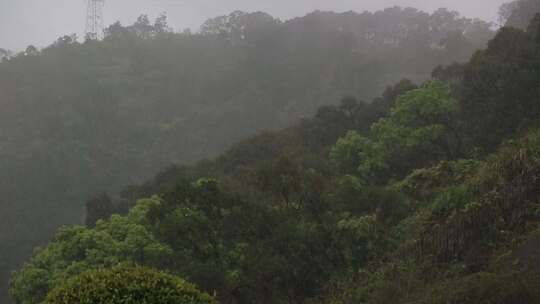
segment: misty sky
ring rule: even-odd
[[[187,27],[197,30],[200,24],[209,18],[228,13],[234,10],[257,11],[264,11],[282,19],[301,16],[314,10],[354,11],[375,10],[397,5],[415,7],[430,12],[439,7],[445,7],[459,11],[467,17],[476,17],[489,21],[496,21],[498,7],[509,0],[106,0],[105,14],[105,25],[110,24],[118,20],[125,24],[130,24],[141,14],[147,14],[152,18],[161,12],[167,12],[170,24],[176,31]],[[48,45],[57,38],[65,34],[76,33],[82,38],[85,23],[86,7],[86,0],[0,0],[0,47],[15,50],[21,50],[31,43],[39,47]]]

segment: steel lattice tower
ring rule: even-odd
[[[103,8],[105,0],[87,0],[87,14],[85,34],[86,34],[86,39],[98,40],[103,38],[104,33],[103,32]]]

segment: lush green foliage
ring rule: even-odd
[[[156,303],[169,304],[210,304],[215,303],[211,297],[198,291],[196,287],[179,278],[153,270],[139,267],[131,267],[121,266],[106,270],[93,270],[85,272],[67,281],[50,292],[44,302],[46,304],[71,304],[75,303],[88,304],[98,303],[105,304],[152,304]]]
[[[537,36],[540,31],[540,26],[526,32],[512,28],[503,28],[496,37],[490,41],[488,49],[475,54],[465,69],[461,105],[469,131],[476,145],[489,150],[494,148],[502,139],[508,138],[517,130],[530,126],[540,116],[540,105],[535,101],[540,92],[537,84],[539,75],[538,69],[540,61]]]
[[[418,200],[414,207],[414,214],[393,227],[388,234],[397,236],[398,248],[381,264],[365,268],[360,273],[337,279],[330,288],[322,303],[498,303],[534,303],[540,300],[538,289],[540,282],[539,255],[533,251],[538,249],[539,190],[540,161],[540,130],[532,130],[527,136],[504,144],[498,151],[482,162],[461,161],[441,164],[435,167],[416,171],[395,186]],[[365,218],[348,224],[366,231],[370,218]],[[382,243],[364,252],[379,254],[377,250],[389,248]],[[376,237],[378,233],[370,232],[371,237]],[[373,257],[372,261],[382,261]]]
[[[331,153],[330,157],[339,168],[357,168],[355,173],[367,182],[384,182],[393,177],[401,177],[414,168],[419,168],[432,162],[443,159],[450,159],[456,156],[460,148],[460,139],[455,126],[458,109],[457,101],[451,96],[450,88],[438,81],[426,83],[422,88],[410,91],[399,97],[389,116],[382,119],[373,125],[370,136],[366,137],[355,132],[351,132],[337,142]]]
[[[49,291],[62,283],[68,278],[90,269],[113,266],[123,262],[138,263],[158,267],[171,257],[172,251],[168,246],[159,242],[151,232],[147,224],[146,214],[152,205],[159,204],[159,200],[155,198],[140,201],[130,212],[127,216],[121,216],[115,215],[109,220],[98,222],[94,230],[83,227],[65,227],[60,229],[51,243],[45,249],[37,249],[31,262],[26,264],[21,271],[15,274],[11,282],[12,297],[20,304],[40,303]]]
[[[265,132],[235,145],[219,157],[190,166],[172,166],[144,184],[127,188],[115,197],[98,196],[88,202],[87,227],[63,228],[49,245],[36,253],[23,269],[13,276],[11,292],[18,304],[39,304],[49,293],[80,281],[80,274],[125,263],[149,266],[186,278],[223,303],[393,303],[465,303],[506,304],[539,302],[540,244],[540,137],[538,103],[540,96],[539,36],[537,26],[540,16],[533,20],[527,31],[509,28],[502,29],[484,51],[477,52],[469,62],[436,68],[430,80],[417,87],[406,79],[388,89],[370,104],[348,96],[337,105],[321,107],[313,117],[281,131]],[[201,38],[223,39],[235,47],[257,38],[262,24],[282,25],[264,14],[246,15],[237,13],[206,22]],[[116,34],[124,38],[146,22],[141,19],[138,25],[125,31],[115,25]],[[164,33],[154,26],[154,30],[145,34],[154,37]],[[97,287],[108,279],[103,277],[96,280]],[[253,24],[253,32],[245,27]]]
[[[418,82],[426,79],[434,66],[467,59],[477,49],[483,47],[493,33],[486,22],[463,18],[455,12],[443,9],[430,13],[396,7],[373,13],[347,13],[315,12],[303,17],[281,22],[268,14],[238,12],[208,20],[198,33],[173,33],[162,16],[152,23],[143,15],[132,25],[126,26],[116,23],[108,27],[104,41],[77,41],[75,36],[64,36],[43,50],[30,45],[24,52],[14,54],[0,50],[0,160],[0,207],[0,238],[6,245],[1,252],[0,282],[6,281],[10,269],[27,257],[34,246],[44,244],[61,224],[81,224],[85,200],[96,193],[115,193],[126,185],[141,182],[171,163],[189,163],[220,154],[229,145],[261,130],[282,128],[316,112],[318,108],[350,95],[369,101],[393,82],[406,77]],[[323,107],[318,114],[322,120],[334,120],[335,128],[324,125],[313,132],[311,145],[329,144],[348,130],[357,126],[344,126],[339,120],[342,116],[373,117],[364,110],[366,102],[359,102],[356,111],[329,111]],[[102,195],[99,201],[105,204],[87,211],[96,218],[112,210],[126,212],[125,204],[114,201],[110,207]],[[368,119],[354,119],[355,124],[368,126],[373,122]]]

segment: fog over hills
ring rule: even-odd
[[[441,7],[446,7],[457,10],[466,17],[475,17],[489,21],[496,21],[497,11],[504,0],[477,0],[473,1],[459,0],[432,0],[428,1],[416,0],[298,0],[287,1],[283,0],[266,1],[262,0],[232,0],[228,1],[212,0],[106,0],[105,23],[110,24],[118,20],[125,24],[130,24],[141,14],[145,13],[153,17],[162,12],[167,12],[171,25],[177,30],[189,27],[196,30],[206,19],[228,13],[234,10],[255,11],[264,11],[278,18],[285,19],[298,16],[302,16],[314,10],[350,11],[377,10],[393,6],[410,6],[426,11],[432,11]],[[45,46],[64,34],[78,33],[80,37],[84,27],[86,0],[81,0],[22,0],[16,1],[0,0],[0,47],[17,50],[22,50],[29,45]]]

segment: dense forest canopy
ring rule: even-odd
[[[387,89],[369,104],[348,96],[337,105],[321,107],[313,117],[280,131],[266,132],[234,145],[219,157],[196,165],[171,167],[142,185],[129,187],[115,196],[101,196],[87,202],[87,225],[62,228],[48,246],[35,253],[31,261],[12,277],[11,292],[17,303],[38,303],[69,279],[85,272],[124,263],[164,269],[195,283],[222,303],[487,303],[537,303],[540,299],[540,256],[534,252],[540,245],[540,132],[538,128],[539,111],[536,106],[540,93],[531,86],[540,84],[540,39],[539,13],[527,31],[506,27],[467,63],[435,68],[431,79],[418,86],[405,79]],[[491,79],[502,85],[494,87],[482,84]],[[502,98],[516,92],[525,93],[513,99]],[[482,110],[483,120],[470,114]],[[501,116],[516,118],[500,124]]]
[[[282,128],[314,113],[320,106],[333,103],[348,94],[369,101],[391,83],[405,77],[420,82],[427,78],[432,68],[440,64],[466,61],[476,49],[483,47],[493,34],[488,23],[461,17],[455,12],[443,8],[430,14],[411,8],[394,7],[383,11],[358,13],[314,12],[304,17],[282,21],[262,12],[254,13],[237,12],[208,20],[197,33],[171,31],[163,15],[152,22],[143,15],[131,26],[116,23],[107,28],[104,40],[79,42],[75,36],[64,36],[42,50],[32,46],[17,54],[2,51],[0,67],[0,183],[1,200],[0,238],[6,246],[0,253],[0,271],[3,283],[7,275],[36,245],[45,243],[60,224],[83,223],[84,201],[96,193],[117,191],[126,185],[140,182],[172,163],[188,163],[217,155],[234,142],[263,130]]]
[[[329,304],[340,303],[391,303],[492,304],[535,303],[540,301],[540,161],[540,14],[535,14],[535,0],[517,0],[501,7],[501,21],[508,25],[493,33],[489,23],[463,18],[444,8],[429,14],[414,9],[396,7],[373,13],[344,13],[318,12],[284,22],[264,13],[237,12],[205,21],[199,33],[173,33],[163,15],[152,23],[143,15],[132,26],[110,25],[103,41],[78,42],[74,36],[64,36],[42,51],[30,45],[25,52],[5,57],[0,65],[0,157],[1,224],[0,239],[9,246],[0,252],[0,272],[5,278],[36,244],[45,244],[59,224],[83,224],[59,228],[49,244],[34,251],[32,258],[10,277],[10,295],[16,304],[63,303],[92,299],[113,304],[120,298],[130,302],[132,292],[142,297],[168,299],[193,295],[191,303],[266,303]],[[144,287],[159,282],[169,284],[167,290]],[[118,286],[114,296],[104,284]]]

